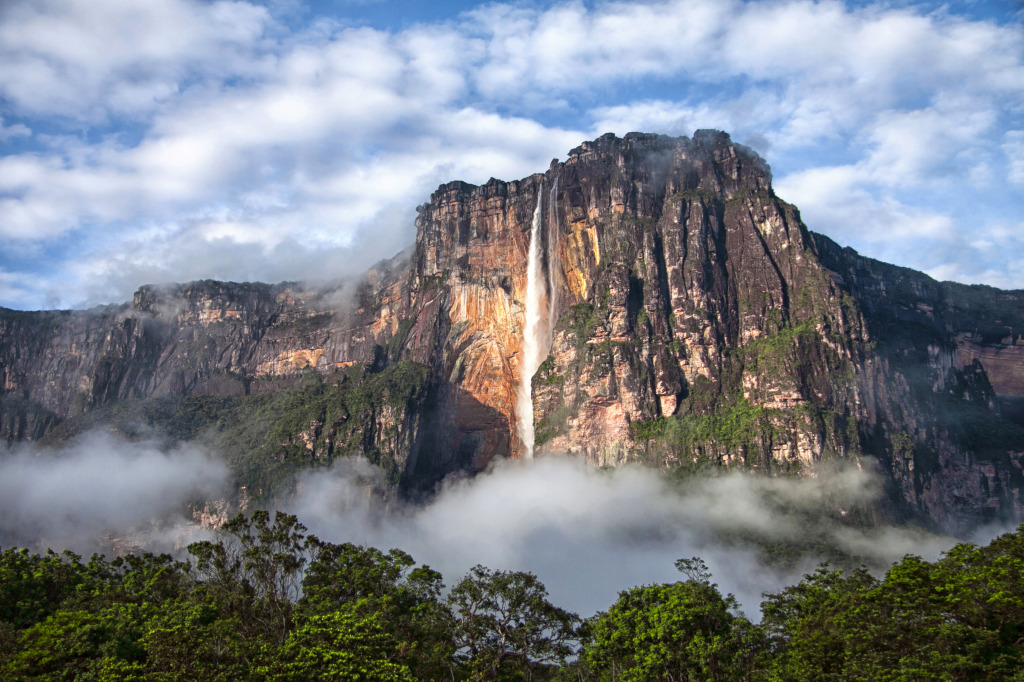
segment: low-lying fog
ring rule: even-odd
[[[401,549],[441,572],[451,585],[475,563],[498,569],[534,571],[546,585],[554,603],[586,616],[609,607],[619,591],[636,585],[680,580],[674,560],[698,555],[706,560],[723,592],[735,593],[748,616],[757,618],[762,593],[796,582],[820,560],[809,555],[783,569],[763,561],[762,543],[806,542],[811,536],[882,569],[909,552],[933,560],[956,542],[951,538],[895,527],[860,529],[832,521],[824,509],[859,508],[882,493],[879,475],[853,466],[831,470],[813,478],[775,479],[736,473],[672,484],[654,471],[632,467],[596,472],[575,459],[556,457],[529,461],[503,461],[476,478],[452,481],[425,505],[383,504],[368,492],[380,483],[380,471],[361,460],[340,461],[330,468],[302,472],[294,492],[278,501],[277,508],[296,514],[311,532],[326,540]],[[96,432],[62,449],[40,454],[19,447],[0,454],[0,546],[54,547],[86,554],[139,543],[158,551],[177,551],[204,534],[184,513],[188,504],[224,496],[230,473],[221,462],[192,443],[166,449],[153,442],[127,442]],[[987,542],[996,529],[976,539]]]

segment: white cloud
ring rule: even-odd
[[[100,548],[100,536],[184,523],[187,518],[188,502],[211,500],[223,494],[227,476],[227,468],[194,445],[184,444],[167,450],[152,442],[131,443],[97,432],[85,436],[57,451],[31,452],[24,447],[4,453],[0,460],[0,545],[22,544],[36,547],[67,548],[88,551]]]
[[[871,169],[866,170],[863,166],[841,166],[829,168],[818,168],[789,175],[775,181],[775,189],[780,196],[798,206],[805,221],[811,228],[820,230],[823,225],[840,240],[883,244],[891,241],[893,252],[888,254],[890,258],[905,246],[895,244],[897,240],[906,239],[955,240],[957,235],[952,217],[942,212],[903,203],[887,192],[868,191],[871,183]]]
[[[863,163],[873,182],[887,187],[925,184],[935,179],[963,182],[971,180],[971,171],[987,160],[988,152],[986,141],[996,121],[996,112],[973,102],[959,100],[955,102],[941,102],[926,110],[898,111],[887,111],[880,114],[870,131],[874,147]]]
[[[136,115],[148,112],[175,96],[189,78],[231,74],[235,76],[251,74],[257,64],[251,51],[271,20],[266,10],[248,3],[223,1],[204,3],[187,0],[93,0],[85,3],[74,0],[16,0],[5,4],[0,23],[0,57],[6,66],[0,73],[0,90],[21,112],[57,115],[92,120],[120,113]]]
[[[865,255],[888,262],[923,269],[931,267],[932,249],[951,250],[958,237],[952,218],[944,213],[905,204],[887,193],[874,193],[865,188],[866,173],[862,167],[843,166],[824,169],[814,169],[776,179],[775,188],[778,195],[800,207],[802,220],[812,229],[827,234],[844,246],[851,245]]]
[[[583,90],[613,79],[646,75],[670,75],[677,71],[714,68],[715,54],[700,49],[711,46],[719,32],[728,24],[738,3],[701,1],[657,3],[607,3],[589,11],[579,2],[561,4],[544,11],[531,11],[515,5],[491,4],[467,14],[465,28],[486,43],[486,56],[474,76],[477,88],[486,95],[498,99],[515,99],[535,88],[547,90]]]
[[[592,133],[599,135],[605,132],[613,132],[621,136],[629,132],[656,131],[670,135],[690,135],[694,130],[702,128],[711,128],[733,130],[727,123],[728,115],[724,112],[704,104],[694,109],[682,103],[663,100],[647,100],[624,105],[596,108],[590,112],[595,121],[591,129]]]
[[[966,92],[997,91],[1010,95],[1024,91],[1020,57],[1024,39],[1017,28],[969,21],[942,14],[923,14],[910,10],[870,7],[853,11],[837,1],[755,3],[671,0],[651,3],[606,3],[588,11],[580,2],[560,4],[543,11],[502,4],[488,5],[467,15],[466,29],[486,43],[486,56],[476,76],[479,87],[493,97],[516,97],[533,88],[584,89],[616,79],[655,75],[711,82],[738,76],[761,82],[780,81],[809,96],[811,90],[826,89],[822,103],[842,89],[845,95],[833,107],[861,103],[862,107],[880,107],[946,86]]]
[[[23,252],[73,234],[94,263],[44,266],[82,273],[73,290],[123,298],[136,286],[117,273],[157,274],[178,280],[193,276],[243,276],[251,280],[301,276],[305,268],[281,254],[286,245],[303,254],[359,243],[360,231],[405,212],[404,227],[393,232],[411,239],[413,209],[439,183],[456,178],[480,183],[493,176],[511,180],[545,169],[551,158],[606,130],[689,134],[698,127],[720,127],[763,152],[784,181],[779,192],[803,208],[812,228],[851,239],[849,210],[864,210],[869,236],[889,229],[927,239],[961,230],[962,200],[948,189],[963,182],[999,198],[986,204],[991,225],[1019,214],[1020,202],[998,188],[1003,179],[1020,184],[1019,139],[1006,129],[1019,129],[1024,93],[1024,35],[1019,26],[965,20],[940,9],[869,6],[854,10],[839,2],[672,0],[648,3],[558,3],[542,9],[510,4],[489,4],[453,19],[391,32],[314,17],[292,33],[263,7],[241,2],[26,2],[5,4],[0,27],[0,94],[21,122],[0,131],[39,146],[0,158],[0,234]],[[87,133],[98,120],[114,135],[51,132],[66,117]],[[184,261],[175,255],[215,243],[206,258]],[[134,132],[116,134],[122,115],[133,117]],[[49,133],[33,123],[33,114],[44,115]],[[66,288],[68,277],[41,275]],[[141,237],[159,224],[157,239]],[[846,190],[826,190],[842,178]]]
[[[703,556],[723,590],[736,593],[750,616],[757,618],[761,593],[794,583],[822,558],[809,550],[795,566],[768,565],[760,543],[823,543],[854,554],[877,570],[911,552],[934,559],[953,539],[908,529],[847,527],[835,521],[837,514],[869,505],[882,494],[881,477],[853,465],[798,479],[776,479],[736,473],[679,484],[649,469],[626,467],[612,471],[591,470],[579,459],[547,457],[531,462],[503,459],[478,477],[451,481],[425,505],[381,501],[365,492],[384,483],[381,470],[360,459],[337,459],[330,468],[302,471],[293,492],[271,505],[297,515],[313,534],[328,541],[400,548],[442,573],[449,586],[476,563],[503,570],[526,570],[536,573],[547,586],[555,603],[587,616],[612,604],[618,591],[636,585],[679,580],[675,559]],[[188,517],[189,505],[216,500],[224,494],[229,475],[223,464],[190,444],[166,448],[154,442],[129,442],[94,432],[56,452],[9,451],[0,458],[0,545],[65,548],[80,552],[111,551],[111,538],[126,540],[147,551],[180,550],[198,530]]]
[[[1023,288],[1020,274],[1024,271],[1024,223],[995,220],[976,211],[968,231],[961,230],[950,215],[924,207],[906,204],[887,193],[873,193],[865,189],[867,175],[861,167],[843,166],[825,169],[813,169],[778,179],[775,183],[777,194],[799,206],[804,222],[816,231],[825,232],[844,246],[851,245],[866,256],[924,271],[935,279],[984,284],[1004,288]]]
[[[922,268],[934,279],[983,284],[1008,289],[1024,289],[1020,276],[1024,269],[1024,222],[1004,222],[976,224],[970,236],[949,244],[948,248],[938,253],[936,259],[937,264]]]
[[[31,308],[43,308],[52,309],[61,307],[61,300],[51,281],[33,275],[15,272],[0,267],[0,301],[38,301]]]
[[[780,479],[733,474],[675,486],[650,469],[625,467],[612,471],[591,471],[579,460],[551,457],[529,462],[505,459],[483,475],[449,484],[425,506],[393,506],[385,511],[375,508],[364,492],[380,476],[380,471],[356,460],[336,461],[332,469],[304,472],[296,495],[282,504],[320,537],[334,542],[352,542],[384,548],[398,547],[444,574],[450,585],[472,566],[481,563],[495,569],[534,571],[546,585],[554,602],[587,616],[612,604],[618,591],[635,585],[679,580],[673,561],[697,555],[706,559],[723,590],[736,593],[749,615],[756,617],[762,592],[794,583],[821,558],[809,554],[801,565],[785,570],[765,564],[753,538],[769,542],[803,542],[812,531],[883,569],[909,551],[933,558],[952,544],[951,539],[901,529],[849,530],[829,520],[828,512],[861,506],[881,496],[881,479],[854,466],[816,478]]]
[[[1005,133],[1002,148],[1008,162],[1008,180],[1012,183],[1020,185],[1024,183],[1024,131],[1016,130]]]
[[[8,140],[19,137],[27,137],[31,135],[31,130],[24,124],[5,125],[2,117],[0,117],[0,142],[5,142]]]

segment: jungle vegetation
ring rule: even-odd
[[[216,539],[190,544],[187,560],[152,554],[108,558],[10,548],[0,552],[0,680],[563,680],[619,682],[721,680],[1024,680],[1024,525],[982,547],[960,543],[933,563],[908,555],[879,578],[864,569],[843,570],[824,564],[797,584],[764,596],[759,623],[744,617],[732,595],[723,594],[700,558],[680,558],[678,582],[628,588],[605,610],[586,620],[552,603],[543,584],[531,573],[475,567],[449,587],[440,574],[401,551],[326,542],[312,536],[295,516],[261,511],[229,520]]]

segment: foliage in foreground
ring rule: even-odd
[[[719,680],[1024,680],[1024,526],[984,547],[960,544],[934,563],[908,555],[879,580],[864,570],[840,571],[824,565],[797,584],[765,597],[760,625],[740,615],[733,595],[722,595],[703,562],[696,558],[677,561],[683,581],[625,589],[609,609],[585,621],[551,603],[538,577],[526,572],[494,571],[478,565],[445,593],[441,575],[401,552],[324,542],[309,534],[294,516],[259,512],[229,521],[220,540],[192,544],[188,562],[149,554],[112,559],[9,549],[0,553],[0,680],[528,680],[663,681]]]

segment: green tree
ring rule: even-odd
[[[541,666],[562,663],[576,651],[578,616],[549,603],[544,585],[530,572],[492,571],[478,564],[449,593],[448,602],[455,616],[455,643],[459,658],[466,662],[475,679],[531,679]]]
[[[50,550],[43,554],[30,554],[28,549],[11,549],[0,552],[0,622],[6,623],[15,630],[21,630],[40,622],[57,611],[61,604],[76,592],[79,586],[86,582],[87,572],[79,556],[69,552],[58,554]]]
[[[945,663],[962,679],[1024,679],[1024,524],[1014,532],[1002,535],[983,548],[964,543],[951,549],[938,564],[936,579],[943,597],[944,627],[943,640],[951,655]]]
[[[849,610],[858,596],[880,583],[863,568],[848,573],[822,564],[813,574],[809,574],[797,585],[788,587],[777,593],[769,593],[761,606],[763,626],[769,638],[775,654],[774,669],[785,679],[797,680],[828,679],[840,674],[845,666],[845,634],[836,629],[833,622],[839,615]]]
[[[298,605],[301,614],[328,614],[345,605],[358,604],[363,613],[376,614],[382,627],[393,637],[398,649],[398,658],[417,678],[430,679],[446,676],[450,670],[453,652],[451,612],[441,600],[442,575],[426,566],[416,566],[413,558],[402,550],[393,549],[385,553],[375,548],[348,544],[334,544],[317,541],[315,559],[309,564],[303,583],[303,596]]]
[[[137,666],[132,672],[144,674],[144,678],[180,682],[196,680],[226,680],[247,679],[249,670],[262,661],[262,639],[247,639],[242,636],[243,628],[237,616],[224,617],[214,600],[200,587],[176,601],[163,604],[146,623],[145,632],[140,642],[146,653],[145,665],[140,672]],[[126,671],[122,671],[125,678],[131,677]]]
[[[131,554],[116,558],[109,563],[109,567],[117,578],[108,580],[117,593],[117,599],[153,605],[160,605],[177,600],[191,589],[194,583],[190,563],[176,560],[168,554],[155,555],[150,553],[138,555]]]
[[[144,620],[141,609],[136,605],[117,604],[95,613],[83,610],[60,610],[45,620],[27,629],[19,639],[17,650],[0,670],[4,679],[82,680],[99,679],[105,664],[119,661],[131,664],[145,660],[145,651],[139,644]]]
[[[283,647],[274,650],[272,663],[256,669],[257,676],[263,679],[300,682],[312,680],[342,680],[384,682],[410,682],[414,679],[406,666],[394,661],[397,649],[394,638],[382,628],[378,614],[370,613],[357,601],[340,607],[331,613],[311,616],[291,633]]]
[[[295,516],[277,512],[272,522],[268,511],[258,510],[249,517],[239,514],[223,526],[222,531],[228,536],[226,540],[215,542],[205,541],[191,544],[188,549],[194,558],[198,578],[206,584],[226,617],[237,616],[246,636],[264,636],[282,645],[290,632],[293,603],[300,597],[303,572],[317,539],[305,535],[306,528]]]
[[[618,600],[606,613],[599,614],[592,622],[584,659],[591,671],[602,679],[642,682],[657,680],[677,682],[685,680],[737,680],[752,679],[765,646],[758,630],[737,612],[737,603],[732,595],[722,596],[700,559],[688,559],[677,562],[677,567],[688,575],[688,581],[634,588],[620,593]]]
[[[781,680],[901,680],[938,679],[955,681],[1024,679],[1024,526],[1016,532],[1002,536],[983,549],[967,544],[957,545],[935,564],[910,555],[893,566],[880,583],[862,570],[847,574],[822,568],[797,585],[769,596],[762,607],[765,625],[772,634],[776,652],[773,674]]]

